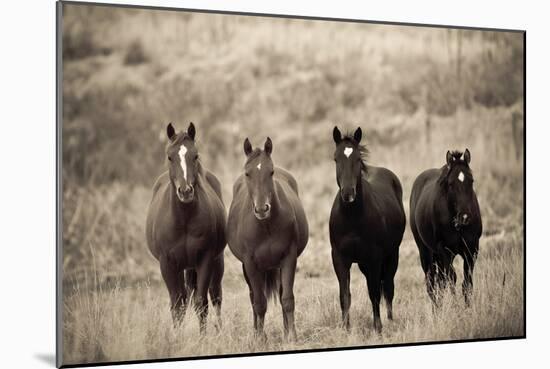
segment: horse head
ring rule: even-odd
[[[187,132],[181,132],[177,133],[170,122],[167,127],[167,135],[169,140],[166,149],[167,162],[170,180],[172,184],[175,188],[178,199],[184,203],[191,203],[194,198],[194,187],[197,180],[199,169],[199,160],[198,151],[195,145],[195,127],[193,123],[190,123]]]
[[[274,198],[274,183],[273,179],[274,171],[274,165],[271,156],[273,145],[271,139],[268,137],[265,142],[263,151],[259,148],[253,149],[250,142],[247,137],[244,142],[244,152],[247,158],[245,166],[245,176],[248,192],[253,202],[253,209],[255,217],[259,220],[263,220],[270,217]]]
[[[464,153],[457,151],[447,151],[446,158],[446,165],[439,179],[439,183],[442,189],[447,201],[448,208],[452,216],[452,225],[458,230],[470,224],[475,203],[474,198],[475,194],[473,188],[474,179],[469,165],[471,160],[471,154],[467,148]]]
[[[343,137],[339,129],[335,126],[333,132],[333,137],[336,147],[334,154],[334,158],[336,165],[336,177],[342,200],[347,203],[351,203],[355,201],[357,193],[357,187],[361,177],[362,170],[367,170],[363,160],[363,156],[366,152],[365,146],[359,145],[362,137],[362,131],[360,127],[356,129],[353,135],[347,135]]]

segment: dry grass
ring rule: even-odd
[[[516,65],[519,36],[463,31],[461,75],[457,76],[456,41],[459,33],[438,29],[207,15],[95,8],[92,12],[66,8],[63,96],[63,360],[64,364],[395,343],[515,336],[523,335],[523,157],[516,157],[514,145],[522,153],[522,130],[513,130],[512,115],[523,108],[520,66]],[[210,324],[206,337],[199,337],[197,317],[190,310],[182,328],[172,328],[167,295],[157,264],[145,246],[144,223],[152,184],[162,169],[165,124],[172,120],[181,128],[191,119],[198,127],[199,150],[206,166],[221,179],[226,206],[231,202],[231,187],[243,165],[242,142],[247,135],[258,146],[269,134],[274,141],[274,160],[295,174],[310,226],[310,242],[299,260],[295,287],[298,342],[283,343],[281,306],[269,304],[267,318],[268,343],[259,345],[252,335],[252,312],[240,265],[227,249],[224,281],[223,328],[218,334]],[[381,336],[374,333],[365,280],[355,266],[352,275],[352,332],[341,330],[337,281],[332,269],[328,236],[328,217],[336,189],[331,132],[335,122],[349,130],[361,124],[370,153],[369,163],[390,167],[402,181],[406,208],[413,179],[423,169],[443,165],[446,150],[469,148],[484,225],[479,258],[474,277],[475,289],[472,306],[466,309],[460,294],[447,296],[440,310],[433,311],[426,292],[416,247],[407,228],[400,252],[400,265],[396,276],[395,321],[381,320],[385,327]],[[461,283],[461,262],[458,258],[456,267]]]
[[[523,258],[522,235],[501,233],[484,239],[481,244],[481,253],[475,273],[475,290],[471,308],[465,308],[461,295],[448,293],[441,308],[434,312],[426,293],[414,243],[409,239],[402,244],[400,266],[396,277],[395,316],[394,322],[383,319],[384,329],[381,335],[376,334],[372,326],[372,313],[363,275],[354,267],[352,277],[352,331],[348,333],[340,327],[340,312],[337,282],[330,269],[328,256],[322,265],[313,264],[311,254],[322,245],[312,245],[300,262],[295,286],[298,339],[294,344],[283,341],[280,305],[270,304],[266,318],[267,344],[260,344],[254,338],[252,327],[252,313],[246,285],[239,272],[238,261],[227,251],[226,260],[229,265],[224,281],[223,329],[218,333],[210,323],[206,337],[200,338],[196,314],[189,311],[181,328],[174,330],[168,308],[168,298],[163,285],[157,280],[145,282],[130,287],[98,288],[92,291],[75,290],[65,298],[65,363],[131,360],[255,352],[370,345],[514,336],[523,335]]]

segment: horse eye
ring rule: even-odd
[[[171,157],[170,156],[166,157],[168,158],[168,161],[172,161]]]
[[[274,175],[274,171],[271,171],[270,175],[273,176]]]
[[[194,160],[198,160],[199,156],[197,155],[199,154],[195,155]]]
[[[245,172],[245,176],[248,177],[249,177],[249,173],[247,172]]]

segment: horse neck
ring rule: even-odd
[[[281,193],[279,193],[279,187],[276,181],[274,179],[274,188],[273,197],[271,203],[271,208],[272,216],[274,219],[280,214],[281,210],[281,196],[285,194]]]

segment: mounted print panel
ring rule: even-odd
[[[62,2],[58,4],[58,365],[67,366],[215,357],[525,337],[525,125],[524,120],[525,32],[267,15]]]

